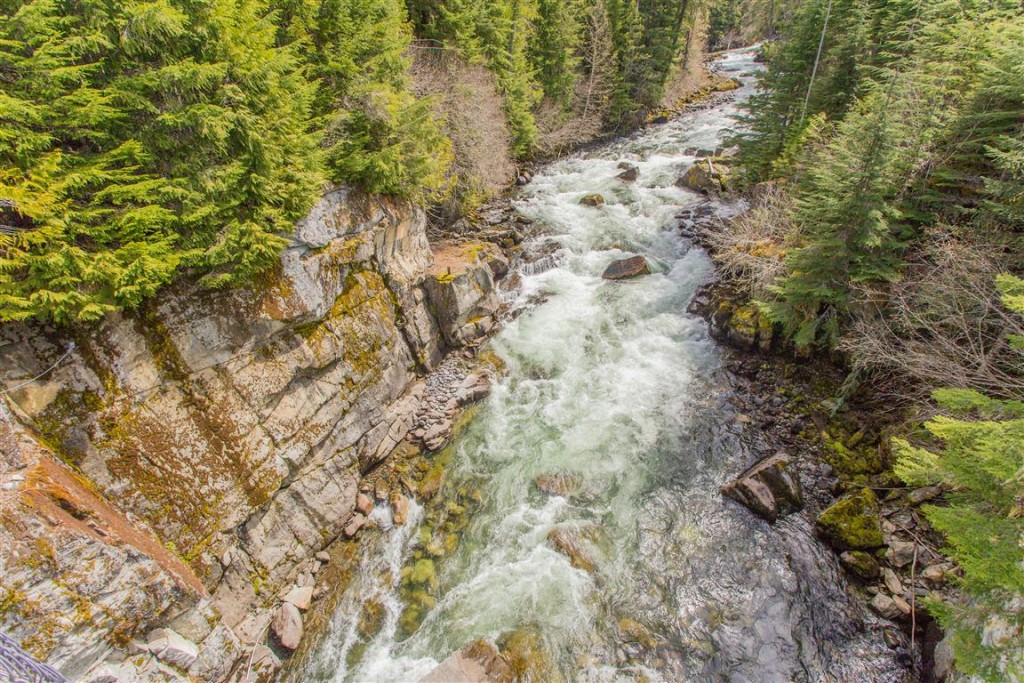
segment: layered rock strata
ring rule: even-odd
[[[284,598],[314,584],[319,553],[340,535],[355,515],[359,482],[401,442],[423,413],[423,375],[438,366],[448,351],[479,340],[493,328],[500,305],[495,282],[504,272],[501,254],[485,246],[446,256],[445,271],[438,271],[426,234],[424,213],[412,206],[337,189],[327,194],[296,229],[276,271],[247,288],[216,292],[185,284],[174,287],[139,314],[110,316],[96,327],[68,331],[30,324],[0,327],[0,387],[11,388],[0,405],[0,627],[41,660],[54,664],[71,680],[241,680],[252,667],[252,648],[260,645],[258,670],[271,670],[275,655],[262,645]],[[283,602],[293,621],[304,599]]]

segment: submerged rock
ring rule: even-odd
[[[516,681],[556,681],[560,679],[546,649],[538,627],[534,625],[521,627],[502,637],[499,641],[501,652],[510,669],[510,679]]]
[[[567,556],[572,566],[591,574],[597,573],[597,563],[582,543],[582,540],[577,532],[573,530],[556,528],[549,531],[548,538],[557,551]]]
[[[837,551],[875,549],[885,544],[879,521],[879,508],[877,499],[870,489],[865,488],[858,492],[846,496],[821,513],[816,522],[816,528],[820,536]]]
[[[424,677],[420,679],[420,683],[502,683],[514,680],[509,665],[494,646],[483,640],[475,640],[451,655]]]
[[[617,175],[617,178],[625,182],[633,182],[637,180],[639,175],[639,170],[636,166],[628,165],[624,166],[620,165],[620,168],[625,168],[621,173]]]
[[[543,474],[535,477],[535,484],[539,490],[546,494],[565,497],[569,497],[579,492],[581,488],[582,482],[580,476],[569,474]]]
[[[741,474],[738,478],[720,489],[723,494],[744,505],[756,514],[770,522],[774,522],[780,517],[801,509],[803,504],[799,477],[791,469],[792,462],[788,455],[781,452],[759,462]]]
[[[404,495],[398,492],[392,492],[390,499],[390,503],[392,508],[393,520],[394,524],[399,525],[403,525],[408,521],[409,505],[409,499]]]
[[[650,274],[650,268],[645,257],[640,255],[631,258],[614,261],[608,266],[602,275],[602,278],[608,280],[618,280],[636,277],[642,275]]]

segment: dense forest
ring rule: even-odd
[[[923,507],[963,574],[961,600],[927,605],[951,635],[959,670],[989,681],[1024,679],[1024,272],[1024,10],[1018,0],[181,0],[0,0],[0,321],[41,320],[61,325],[99,320],[112,311],[132,310],[183,276],[215,289],[251,282],[276,264],[288,234],[328,186],[343,184],[429,206],[444,220],[455,220],[516,179],[519,164],[555,155],[600,135],[628,130],[671,101],[706,43],[719,50],[763,40],[764,75],[732,138],[750,210],[714,237],[720,269],[739,280],[798,356],[828,355],[849,367],[848,394],[866,386],[926,416],[891,443],[898,476],[907,484],[945,486],[947,504]]]
[[[912,484],[950,486],[949,506],[925,508],[928,519],[946,538],[949,552],[965,571],[962,586],[971,597],[956,604],[929,605],[952,634],[959,669],[987,680],[1019,680],[1024,673],[1020,636],[1024,623],[1024,402],[1024,280],[1024,54],[1024,12],[1019,1],[817,0],[761,5],[758,15],[781,36],[762,49],[768,66],[759,91],[746,106],[745,131],[735,136],[754,209],[718,237],[723,268],[743,279],[760,308],[797,348],[839,353],[852,369],[846,388],[867,384],[903,404],[910,400],[936,416],[922,430],[894,443],[899,477]],[[745,3],[727,2],[720,5],[712,23],[723,41],[738,34]]]
[[[704,23],[707,9],[701,2],[598,0],[501,0],[497,2],[365,0],[52,1],[11,1],[0,4],[0,263],[0,320],[47,318],[60,323],[94,320],[111,310],[134,307],[185,271],[214,288],[239,283],[274,264],[292,224],[305,214],[326,183],[346,183],[371,191],[437,204],[446,200],[464,212],[515,176],[515,163],[632,123],[658,104],[687,61],[693,26]],[[468,108],[491,104],[475,121],[452,121]],[[489,122],[474,145],[457,136]],[[473,167],[472,158],[498,160],[498,168]]]

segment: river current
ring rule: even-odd
[[[734,121],[737,103],[752,93],[757,67],[752,49],[727,52],[717,67],[744,82],[733,99],[545,167],[515,199],[517,211],[536,221],[532,249],[547,246],[554,256],[520,271],[524,284],[511,306],[522,309],[488,345],[509,369],[451,448],[447,487],[479,489],[479,502],[452,553],[437,559],[432,604],[413,633],[402,633],[401,569],[412,565],[424,509],[414,502],[407,526],[391,528],[386,507],[374,512],[384,529],[334,613],[329,630],[293,679],[307,681],[417,681],[449,655],[477,637],[495,642],[513,632],[530,632],[550,665],[549,676],[569,681],[887,682],[907,680],[896,653],[883,641],[880,624],[850,596],[833,554],[816,542],[809,519],[797,514],[770,526],[719,494],[719,488],[757,458],[739,438],[742,430],[723,387],[720,352],[702,320],[685,312],[691,297],[714,272],[711,259],[676,231],[677,215],[703,198],[675,184],[698,150],[715,150]],[[653,274],[623,283],[600,278],[609,262],[638,254],[646,256]],[[380,628],[367,640],[357,629],[361,607],[368,599],[384,607]],[[552,540],[552,534],[577,548],[593,567],[576,567]],[[563,496],[541,492],[534,482],[546,474],[563,486]],[[634,184],[616,179],[624,160],[640,169]],[[607,200],[601,208],[582,206],[580,198],[596,191]]]

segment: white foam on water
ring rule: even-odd
[[[691,114],[603,148],[547,166],[520,194],[515,207],[560,246],[555,256],[521,270],[520,302],[542,300],[508,325],[490,344],[509,369],[465,434],[456,442],[449,480],[480,485],[484,499],[452,556],[438,559],[438,600],[413,635],[398,641],[400,570],[415,546],[414,521],[387,532],[382,557],[366,557],[352,594],[342,601],[331,630],[302,680],[361,681],[417,681],[447,656],[475,638],[492,639],[524,626],[537,627],[550,658],[567,680],[602,681],[634,680],[642,674],[651,680],[884,680],[891,670],[885,657],[855,659],[844,643],[855,639],[838,621],[821,626],[814,609],[850,610],[831,556],[815,544],[809,528],[793,523],[786,539],[722,499],[717,488],[743,467],[745,456],[724,426],[715,380],[720,357],[701,320],[685,313],[688,300],[713,271],[711,260],[673,230],[674,215],[702,198],[674,183],[694,158],[686,150],[718,148],[737,108],[732,103]],[[583,533],[595,529],[596,576],[577,568],[548,539],[555,528]],[[360,599],[369,598],[386,605],[386,622],[352,670],[345,660],[355,641]],[[653,273],[630,281],[608,282],[600,276],[611,261],[639,254],[646,256]],[[563,497],[540,494],[532,482],[542,474],[577,475],[587,495]],[[642,651],[622,638],[617,625],[623,617],[645,623],[662,648]],[[728,53],[720,65],[733,73],[754,71],[753,50]],[[638,166],[638,181],[627,184],[617,178],[622,160]],[[606,199],[601,207],[582,206],[578,200],[595,191]],[[793,571],[796,556],[815,577],[809,583]],[[737,95],[744,98],[753,90],[749,82]]]

